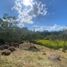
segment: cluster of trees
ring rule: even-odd
[[[57,31],[54,32],[50,32],[46,31],[41,32],[37,31],[38,32],[28,30],[28,29],[24,27],[25,28],[21,28],[17,26],[17,22],[13,21],[14,20],[17,18],[10,16],[5,16],[2,18],[0,18],[0,42],[4,41],[5,42],[21,42],[25,40],[34,41],[32,40],[41,39],[46,39],[51,40],[49,39],[53,40],[57,39],[58,40],[67,40],[67,30],[55,32]]]
[[[25,29],[26,28],[22,29],[18,27],[17,26],[16,24],[18,23],[11,21],[14,20],[15,20],[15,18],[10,16],[5,16],[2,18],[0,18],[0,41],[8,42],[17,41],[17,42],[21,41],[21,36],[24,36],[21,34],[24,32],[22,31],[27,29]],[[26,32],[27,32],[28,31],[26,31]]]
[[[39,34],[32,31],[30,31],[25,27],[21,28],[16,25],[19,24],[15,21],[13,21],[17,18],[10,16],[6,15],[5,14],[3,18],[0,18],[0,42],[4,41],[5,42],[22,42],[24,40],[29,40],[29,41],[37,38],[41,36]]]

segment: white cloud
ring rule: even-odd
[[[38,31],[42,31],[46,30],[51,31],[59,31],[67,29],[67,26],[63,26],[55,24],[51,26],[36,26],[38,25],[33,26],[32,30]]]
[[[40,15],[41,15],[45,16],[47,13],[47,9],[45,4],[42,4],[42,2],[35,0],[15,0],[15,4],[13,8],[14,9],[16,10],[18,14],[17,21],[21,22],[18,24],[24,24],[22,25],[27,24],[32,24],[33,22],[33,18],[35,18]]]

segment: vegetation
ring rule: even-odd
[[[0,18],[0,67],[66,67],[67,65],[67,52],[66,54],[67,46],[67,30],[59,31],[50,32],[48,31],[38,32],[40,31],[31,31],[29,30],[25,27],[22,28],[18,27],[18,22],[14,21],[16,18],[11,16],[6,15],[5,14],[3,18]],[[59,49],[59,48],[63,48],[62,51],[58,52],[60,51],[58,50],[57,51],[53,49]],[[59,63],[53,63],[55,61],[59,61]],[[45,46],[47,47],[42,47]],[[52,55],[51,53],[52,51]],[[53,62],[51,62],[52,60]],[[50,48],[47,48],[48,47]]]
[[[14,44],[12,45],[19,47],[19,45],[17,44],[24,42],[22,41],[27,41],[34,42],[36,39],[36,42],[48,47],[58,49],[58,48],[62,48],[67,49],[67,30],[59,31],[50,32],[48,31],[38,32],[40,31],[34,32],[36,31],[31,31],[24,27],[22,28],[18,27],[18,22],[14,21],[16,18],[11,16],[5,15],[4,14],[3,18],[0,18],[0,46],[4,45],[6,43],[10,45]]]
[[[36,40],[35,43],[45,46],[50,48],[57,49],[61,48],[65,49],[66,48],[67,50],[67,41],[63,41],[59,40],[61,41],[57,40]]]
[[[9,53],[11,54],[7,56],[6,54],[6,56],[0,55],[0,67],[67,67],[67,53],[65,53],[61,51],[60,52],[58,51],[47,48],[44,47],[40,45],[36,45],[37,49],[40,49],[40,51],[37,51],[33,52],[31,48],[28,49],[29,46],[27,46],[27,48],[28,50],[21,49],[17,49],[15,52],[11,53]],[[26,45],[28,45],[27,43]]]

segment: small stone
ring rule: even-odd
[[[44,51],[43,55],[47,55],[46,54]]]

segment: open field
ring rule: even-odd
[[[39,49],[39,51],[32,51],[32,50],[28,50],[29,46],[28,46],[29,44],[27,44],[25,43],[24,45],[23,44],[21,44],[23,46],[16,49],[17,50],[10,54],[9,56],[3,56],[3,55],[1,55],[1,53],[0,53],[0,67],[67,67],[67,52],[64,53],[64,52],[61,51],[61,50],[53,50],[53,49],[49,49],[50,48],[44,47],[44,46],[36,45],[36,44],[32,44],[35,45]],[[55,54],[60,56],[60,61],[52,60],[47,57],[51,56],[52,54]],[[21,48],[19,49],[19,48]],[[1,51],[0,51],[1,52]]]

